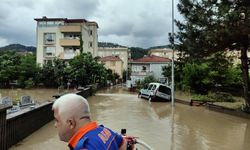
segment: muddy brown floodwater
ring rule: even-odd
[[[192,107],[185,105],[176,103],[174,108],[171,107],[171,103],[149,102],[144,99],[139,99],[136,93],[132,94],[120,87],[98,91],[96,95],[88,98],[89,101],[93,119],[119,133],[122,128],[127,128],[127,134],[139,137],[139,138],[147,143],[156,150],[250,150],[250,120],[245,119],[211,111],[203,108],[204,107]],[[11,150],[67,150],[67,144],[59,141],[58,139],[57,132],[53,125],[53,121],[52,121],[16,145],[11,148]],[[139,148],[139,150],[144,148]]]

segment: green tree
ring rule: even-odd
[[[31,87],[35,84],[34,79],[38,72],[38,68],[39,69],[36,63],[36,59],[35,55],[31,54],[27,54],[27,55],[21,57],[20,62],[19,66],[18,64],[19,71],[18,82],[21,87]]]
[[[40,76],[41,78],[40,77],[40,82],[41,82],[47,87],[56,87],[56,80],[55,76],[54,69],[52,62],[53,61],[47,61],[44,65],[43,63],[43,67],[42,67]]]
[[[18,66],[20,63],[20,56],[15,53],[15,52],[8,51],[6,52],[0,52],[0,86],[3,87],[9,87],[10,82],[14,81],[12,80],[17,80],[19,75],[19,70]]]
[[[176,21],[176,24],[179,29],[178,33],[175,36],[180,44],[176,45],[177,49],[181,51],[182,53],[180,60],[184,62],[194,62],[199,63],[203,62],[203,59],[208,57],[215,52],[220,51],[224,51],[225,49],[240,50],[241,52],[241,64],[244,93],[245,101],[248,107],[250,103],[249,96],[249,84],[247,58],[247,49],[249,48],[250,18],[250,0],[234,0],[236,1],[228,0],[209,0],[205,1],[193,0],[194,1],[186,0],[180,0],[178,7],[179,12],[183,15],[185,21]]]
[[[80,53],[83,53],[83,45],[82,32],[80,35]]]
[[[91,54],[92,53],[81,53],[81,54],[77,56],[73,59],[69,61],[69,65],[71,69],[70,73],[70,77],[76,81],[78,85],[84,86],[87,85],[96,83],[97,81],[100,82],[104,82],[104,78],[105,80],[106,78],[105,72],[106,73],[104,66],[98,62],[99,58],[100,57],[97,57],[93,58]]]

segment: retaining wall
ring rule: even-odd
[[[52,102],[48,102],[44,103],[43,104],[31,109],[26,109],[12,114],[6,115],[6,110],[12,106],[6,106],[0,105],[0,150],[6,150],[12,146],[16,144],[49,122],[53,120],[53,114],[52,110],[53,100]],[[92,95],[92,89],[90,88],[86,88],[79,91],[75,93],[86,98]]]

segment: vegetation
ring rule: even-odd
[[[25,51],[35,53],[36,51],[36,47],[30,46],[26,46],[19,44],[12,44],[2,47],[0,47],[0,51],[8,51],[23,52],[27,52]]]
[[[197,94],[206,94],[211,90],[215,90],[219,89],[218,87],[222,88],[233,87],[238,90],[239,88],[244,89],[245,104],[249,107],[250,102],[249,97],[249,80],[247,60],[247,56],[246,52],[249,47],[249,36],[250,30],[249,26],[250,22],[250,1],[248,0],[235,1],[229,0],[214,0],[202,1],[196,0],[192,1],[188,0],[179,0],[178,9],[184,18],[184,21],[175,21],[178,28],[178,33],[170,36],[170,42],[173,43],[175,39],[179,42],[174,46],[181,52],[176,68],[175,78],[179,86],[184,89],[188,89]],[[232,59],[223,53],[227,50],[241,51],[241,66],[236,66],[232,64]],[[164,68],[165,75],[169,75],[169,68]]]
[[[83,53],[77,56],[73,59],[67,62],[60,59],[56,58],[52,61],[49,61],[41,67],[36,64],[36,60],[34,55],[30,54],[24,55],[20,55],[12,51],[11,52],[7,51],[8,52],[0,52],[0,87],[4,88],[9,87],[14,83],[18,84],[14,86],[17,86],[23,88],[30,88],[34,86],[42,85],[46,87],[59,87],[61,88],[66,87],[68,82],[70,82],[71,86],[75,86],[75,87],[98,83],[104,85],[105,85],[108,79],[110,82],[114,82],[119,78],[119,74],[114,74],[111,70],[107,70],[99,61],[99,57],[94,57],[89,53]]]
[[[158,82],[157,79],[156,80],[154,76],[148,76],[143,79],[145,80],[140,80],[136,81],[136,88],[139,89],[143,88],[147,88],[148,84],[152,82]]]
[[[133,59],[137,59],[143,57],[148,54],[148,50],[146,49],[145,49],[138,47],[132,47],[130,48],[131,52],[131,58]]]
[[[222,102],[235,102],[237,101],[233,98],[232,94],[227,93],[223,92],[217,92],[213,93],[210,93],[207,95],[194,94],[192,97],[192,99],[204,101]]]

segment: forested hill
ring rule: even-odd
[[[0,47],[0,51],[11,51],[22,52],[26,52],[26,51],[35,53],[36,51],[36,47],[30,46],[26,46],[19,44],[12,44],[2,47]]]
[[[167,48],[170,46],[166,45],[160,46],[156,46],[145,49],[146,48],[136,47],[128,47],[113,43],[107,42],[98,42],[98,47],[114,47],[112,48],[120,47],[129,48],[131,51],[131,58],[134,59],[140,58],[144,56],[145,55],[147,55],[149,50],[152,49],[163,48]],[[19,44],[12,44],[2,47],[0,47],[0,51],[10,51],[23,52],[27,52],[25,51],[36,53],[36,47],[30,46],[26,46]]]
[[[98,42],[98,47],[111,47],[115,48],[120,47],[126,48],[126,46],[123,46],[115,43],[107,42]]]

